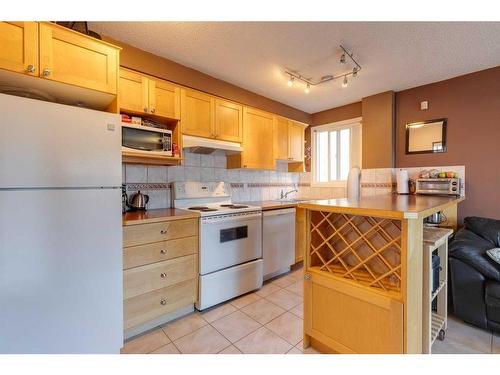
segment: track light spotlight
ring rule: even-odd
[[[310,84],[308,83],[304,91],[307,95],[310,91]]]
[[[348,86],[348,82],[347,77],[345,74],[344,79],[342,85],[343,89],[344,88]]]
[[[288,87],[292,87],[294,83],[294,77],[292,76],[291,75],[287,83]]]
[[[357,77],[358,69],[357,67],[354,67],[352,73],[352,75],[354,78]]]
[[[346,57],[345,53],[342,53],[341,57],[340,58],[340,62],[341,64],[345,64],[346,62]]]

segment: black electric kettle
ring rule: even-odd
[[[146,206],[149,201],[149,196],[138,191],[138,192],[131,195],[127,203],[127,205],[132,211],[141,210],[146,210]]]

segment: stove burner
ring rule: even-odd
[[[236,209],[247,208],[250,206],[242,205],[233,205],[229,207],[232,209]]]
[[[220,207],[232,207],[235,205],[233,204],[221,204]]]

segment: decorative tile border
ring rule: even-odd
[[[173,188],[171,183],[125,183],[126,189],[127,191],[148,190],[162,190],[169,189]]]
[[[392,188],[396,186],[396,183],[389,182],[387,183],[361,183],[361,187],[364,188]]]

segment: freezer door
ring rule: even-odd
[[[58,104],[0,94],[0,188],[74,187],[121,186],[121,124],[119,115]]]
[[[123,343],[122,260],[121,193],[119,189],[79,190],[38,190],[0,191],[0,296],[0,353],[119,353]]]

